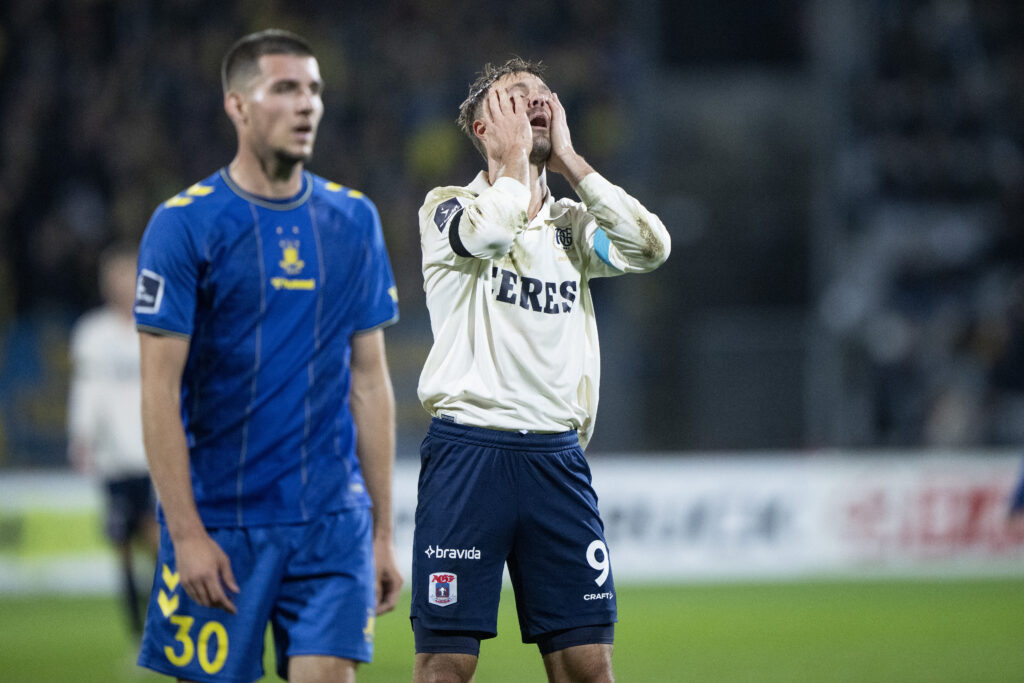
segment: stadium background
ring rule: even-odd
[[[742,468],[751,453],[785,467],[855,454],[865,468],[941,455],[958,463],[1001,461],[951,504],[928,510],[947,524],[995,525],[1024,439],[1024,12],[1015,0],[718,0],[523,0],[515,3],[457,0],[293,4],[273,0],[208,3],[197,0],[7,0],[0,13],[0,485],[19,481],[24,472],[68,481],[64,436],[68,332],[75,317],[97,302],[96,255],[113,239],[137,240],[155,205],[229,161],[235,138],[221,107],[218,60],[235,37],[268,26],[288,27],[311,39],[328,86],[313,171],[367,193],[379,207],[401,299],[401,322],[386,333],[398,407],[400,465],[412,468],[427,421],[414,392],[430,337],[420,278],[416,209],[430,186],[471,180],[481,159],[453,125],[457,106],[481,64],[517,54],[542,61],[567,110],[576,147],[598,170],[633,193],[664,220],[674,239],[672,259],[652,275],[595,283],[603,352],[603,390],[598,428],[588,453],[627,467],[641,453],[648,465]],[[87,518],[17,508],[9,488],[0,487],[0,561],[78,544],[100,548],[93,500]],[[1024,538],[998,535],[986,555],[968,537],[947,539],[946,558],[966,549],[970,572],[1017,576],[1007,585],[1020,595]],[[710,564],[682,582],[707,581]],[[919,570],[935,557],[914,554]],[[571,190],[555,177],[557,194]]]

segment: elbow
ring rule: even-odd
[[[654,226],[645,221],[641,221],[638,226],[642,241],[640,253],[642,261],[641,268],[643,272],[649,272],[661,266],[668,258],[671,251],[671,239],[664,225],[659,222]]]
[[[651,257],[652,261],[652,269],[659,267],[668,260],[671,250],[671,240],[666,230],[663,240],[659,244],[658,248],[654,250],[654,252]]]

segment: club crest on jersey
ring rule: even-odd
[[[554,244],[555,246],[564,250],[568,250],[573,245],[573,237],[571,228],[556,228],[554,230]]]
[[[435,225],[440,232],[443,232],[445,225],[463,208],[460,202],[457,198],[452,198],[440,204],[435,210],[433,218]]]
[[[457,575],[451,573],[444,572],[440,573],[431,573],[429,582],[428,599],[430,604],[441,606],[447,606],[457,603]]]
[[[289,275],[295,275],[300,274],[306,263],[299,258],[299,248],[300,242],[296,239],[291,240],[283,239],[278,243],[282,250],[282,259],[278,265]]]
[[[137,282],[135,304],[134,309],[137,313],[153,314],[159,311],[164,292],[165,280],[163,276],[144,268],[140,271]]]

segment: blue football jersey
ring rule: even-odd
[[[141,241],[135,315],[139,331],[190,338],[190,348],[182,380],[181,413],[190,450],[192,481],[199,511],[206,526],[238,526],[305,521],[319,515],[370,503],[355,454],[355,427],[349,408],[351,336],[397,321],[397,296],[376,208],[364,195],[306,172],[300,193],[289,199],[273,200],[246,193],[222,170],[163,203],[154,214]]]

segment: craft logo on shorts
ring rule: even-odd
[[[457,576],[452,573],[432,573],[430,576],[428,596],[429,603],[440,606],[447,606],[457,603]]]
[[[570,248],[573,243],[572,228],[554,228],[554,242],[555,246],[563,249],[564,250]]]
[[[147,269],[142,269],[139,274],[137,282],[135,304],[134,310],[140,313],[153,314],[159,311],[164,292],[165,280],[163,276]]]

